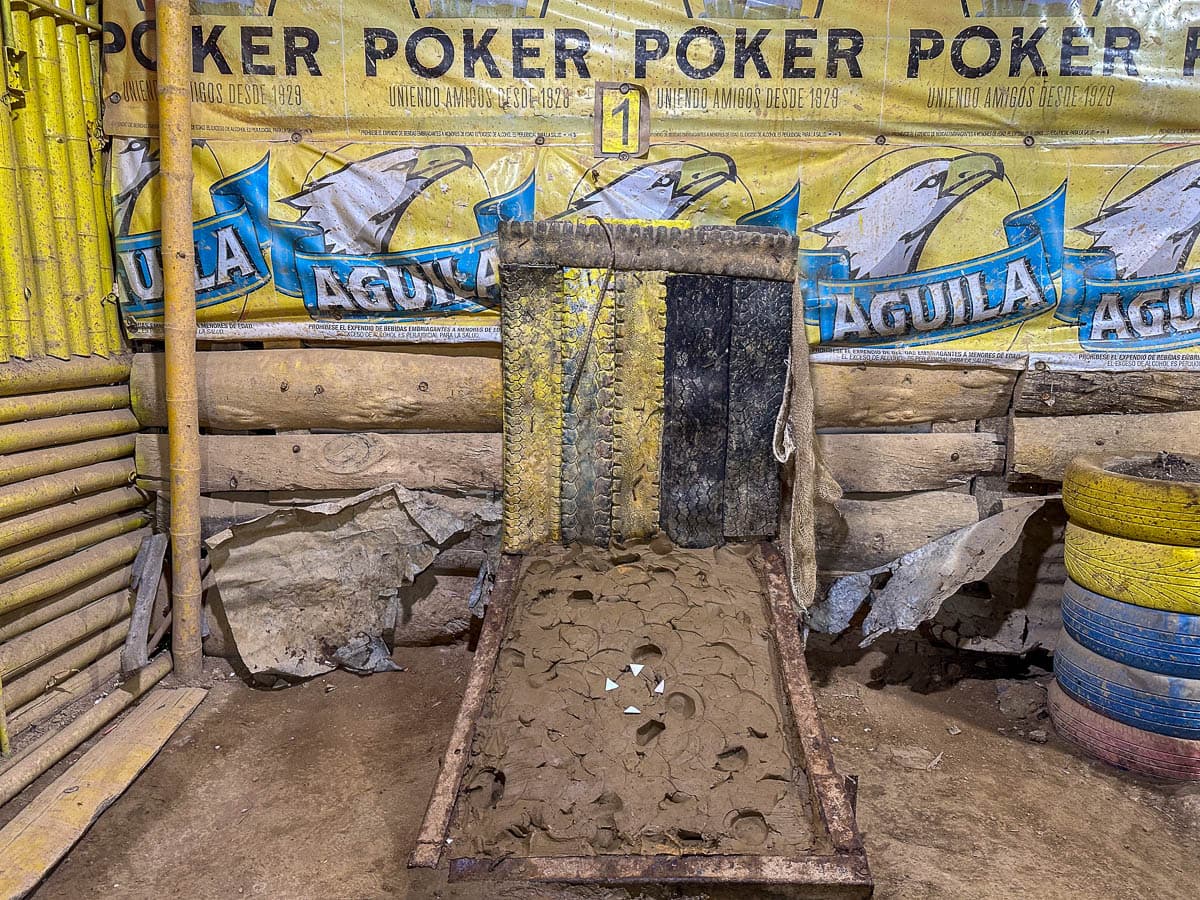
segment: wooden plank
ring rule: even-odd
[[[228,430],[332,428],[355,430],[499,431],[501,426],[500,359],[475,351],[476,356],[450,350],[440,353],[391,351],[303,349],[197,353],[197,371],[200,425]],[[138,353],[135,357],[130,386],[133,408],[142,426],[165,426],[163,355]]]
[[[844,499],[837,502],[836,511],[826,506],[818,506],[817,525],[818,564],[825,572],[854,572],[883,565],[938,538],[978,521],[977,503],[971,495],[947,491],[929,491],[892,498],[874,500]]]
[[[778,465],[773,454],[774,425],[783,399],[790,342],[792,285],[786,283],[737,278],[732,287],[729,380],[728,439],[726,451],[724,494],[724,535],[729,538],[773,537],[778,530],[781,487]]]
[[[924,422],[949,422],[1007,415],[1018,372],[1009,370],[959,367],[909,366],[819,365],[813,367],[816,427],[869,427]]]
[[[723,496],[729,396],[728,375],[732,279],[716,276],[673,275],[667,278],[667,318],[665,338],[665,365],[661,519],[665,531],[680,547],[712,547],[723,542]]]
[[[1053,482],[1061,481],[1067,465],[1076,456],[1086,454],[1119,455],[1129,453],[1160,452],[1195,453],[1200,442],[1200,411],[1135,415],[1094,415],[1090,416],[1018,417],[1013,419],[1010,450],[1010,474],[1015,477]]]
[[[1122,372],[1088,371],[1061,371],[1039,363],[1021,375],[1014,400],[1014,413],[1019,416],[1064,416],[1132,413],[1143,414],[1200,410],[1200,371],[1155,371],[1149,368],[1143,370]]]
[[[846,492],[887,493],[932,490],[967,484],[975,475],[1003,473],[1005,458],[1005,445],[995,433],[863,434],[822,434],[817,437],[823,461]]]
[[[157,689],[150,693],[131,713],[0,830],[0,896],[15,898],[26,896],[81,838],[91,825],[129,786],[208,693],[200,688]]]
[[[501,438],[498,433],[426,434],[407,435],[356,433],[325,435],[205,435],[200,438],[201,491],[328,490],[363,490],[394,482],[413,490],[460,491],[464,492],[499,491],[501,483]],[[139,483],[148,490],[163,491],[169,487],[166,434],[139,434],[136,445],[136,460]]]

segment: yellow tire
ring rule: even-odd
[[[1200,480],[1164,480],[1123,473],[1157,460],[1157,454],[1143,454],[1104,459],[1081,457],[1071,462],[1064,477],[1063,501],[1070,519],[1075,523],[1100,532],[1134,540],[1188,547],[1200,547]],[[1171,456],[1185,468],[1200,470],[1200,459]]]
[[[1108,535],[1069,522],[1065,538],[1065,560],[1068,573],[1077,584],[1103,596],[1144,607],[1200,615],[1200,548],[1175,546],[1134,540]]]

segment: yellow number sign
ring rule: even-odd
[[[649,106],[647,93],[641,86],[628,83],[614,83],[600,82],[596,87],[594,134],[594,154],[599,157],[620,157],[624,158],[645,156],[649,148]]]

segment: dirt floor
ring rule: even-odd
[[[130,790],[111,808],[37,893],[39,900],[89,897],[178,898],[493,898],[500,895],[487,885],[469,892],[405,868],[458,704],[470,657],[464,648],[451,647],[397,651],[406,672],[361,678],[339,673],[279,692],[257,691],[217,671],[209,697]],[[812,663],[824,720],[835,744],[839,769],[860,776],[858,814],[878,886],[877,898],[1195,898],[1199,876],[1200,788],[1159,785],[1090,761],[1057,739],[1042,712],[1044,678],[1017,681],[965,664],[889,658],[875,651],[850,664],[831,665],[817,654]]]

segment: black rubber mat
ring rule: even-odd
[[[733,281],[731,308],[732,325],[730,338],[728,438],[725,459],[724,504],[724,535],[728,538],[774,537],[778,529],[780,482],[772,448],[774,425],[783,398],[791,328],[791,287],[790,283],[739,278]]]
[[[667,317],[665,343],[664,423],[663,427],[661,525],[674,542],[684,547],[705,547],[722,543],[724,531],[724,483],[729,393],[729,353],[732,299],[734,279],[716,276],[676,275],[666,278]]]

